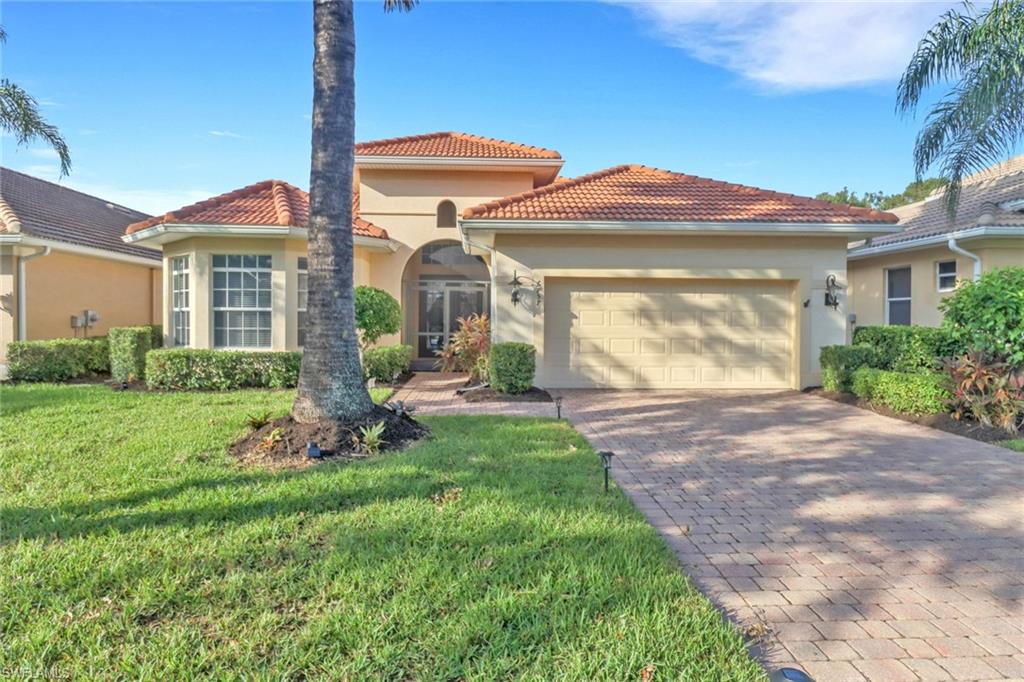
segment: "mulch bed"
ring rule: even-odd
[[[887,407],[875,404],[851,394],[827,391],[819,387],[805,390],[807,393],[838,402],[868,410],[885,416],[951,433],[987,443],[994,443],[1012,438],[1007,432],[997,427],[987,426],[974,421],[958,420],[947,414],[925,414],[919,415],[896,412]]]
[[[537,387],[532,387],[525,392],[520,394],[511,394],[501,393],[491,388],[487,387],[464,392],[460,396],[467,402],[473,403],[484,402],[553,402],[552,396],[546,391]]]
[[[303,468],[322,462],[343,462],[368,458],[366,454],[359,451],[359,427],[371,427],[381,421],[385,423],[383,451],[400,449],[429,435],[429,428],[407,416],[399,416],[382,406],[375,406],[372,412],[364,418],[350,421],[328,420],[307,424],[297,422],[290,416],[279,418],[248,434],[230,446],[229,452],[244,464],[278,468]],[[316,442],[324,455],[322,459],[314,459],[307,456],[308,442]]]

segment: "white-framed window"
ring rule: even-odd
[[[171,257],[172,297],[172,342],[174,346],[188,346],[190,342],[190,286],[189,255]]]
[[[269,348],[272,344],[272,259],[270,255],[213,255],[213,306],[214,346],[233,348]]]
[[[305,345],[306,331],[306,318],[308,299],[308,258],[299,256],[297,270],[297,345],[301,347]]]
[[[450,200],[447,199],[440,202],[437,208],[437,227],[442,228],[452,228],[457,227],[457,210],[455,204]]]
[[[955,289],[957,281],[957,261],[955,260],[937,262],[936,266],[937,288],[938,292],[947,292]]]
[[[906,267],[889,269],[885,270],[886,282],[886,323],[890,325],[911,325],[911,267]]]

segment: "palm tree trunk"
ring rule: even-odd
[[[308,261],[309,288],[307,314],[307,331],[296,399],[291,413],[299,423],[331,418],[355,418],[371,412],[372,404],[364,383],[359,358],[355,322],[353,276],[352,195],[354,160],[354,125],[355,121],[354,80],[355,44],[352,0],[314,0],[314,84]]]

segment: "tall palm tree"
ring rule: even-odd
[[[71,164],[69,148],[56,127],[46,121],[39,113],[37,101],[23,89],[6,78],[0,78],[0,128],[6,133],[13,134],[18,145],[24,145],[35,139],[41,139],[52,147],[57,152],[61,169],[61,176],[68,175]],[[6,31],[0,26],[0,44],[6,43]]]
[[[364,383],[359,357],[355,322],[353,276],[352,200],[355,114],[354,87],[355,41],[352,0],[314,0],[314,89],[310,186],[307,331],[296,399],[291,413],[297,421],[307,423],[332,418],[353,419],[371,412],[372,404]],[[385,11],[412,9],[418,0],[384,0]]]
[[[914,155],[916,173],[920,179],[933,164],[939,163],[942,176],[949,181],[946,191],[946,200],[950,215],[954,215],[963,177],[1006,158],[1024,138],[1024,3],[1020,0],[995,0],[986,11],[979,13],[970,2],[965,2],[960,10],[949,10],[923,38],[902,77],[898,89],[897,111],[905,115],[915,112],[925,90],[940,82],[955,82],[948,93],[932,108],[916,141]]]

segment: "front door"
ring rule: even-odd
[[[447,280],[421,280],[415,283],[414,299],[417,303],[417,317],[414,345],[415,353],[414,369],[422,370],[435,368],[438,353],[449,343],[451,336],[459,327],[459,319],[476,313],[482,315],[488,313],[489,287],[486,282]]]

